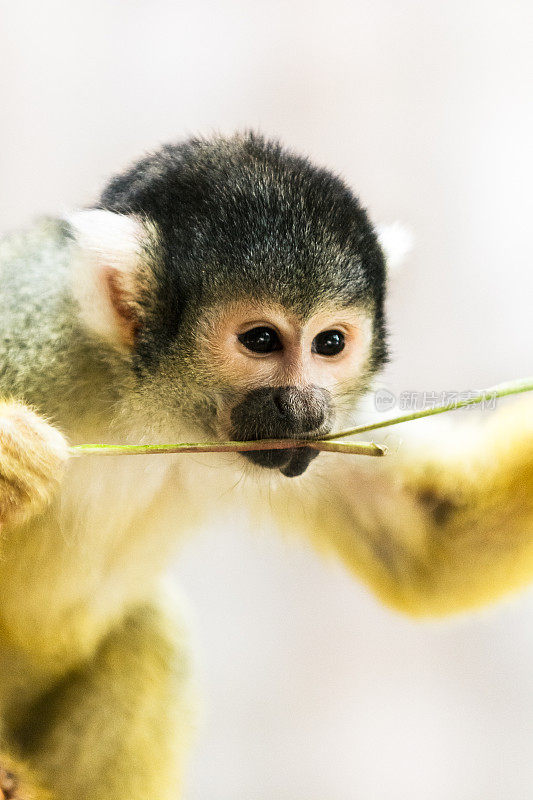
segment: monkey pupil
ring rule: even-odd
[[[256,327],[238,336],[239,341],[248,349],[253,352],[260,353],[269,353],[281,349],[281,342],[278,335],[275,330],[267,327]]]
[[[315,353],[326,356],[332,356],[341,352],[345,346],[345,341],[343,333],[337,330],[330,330],[318,334],[313,341],[312,349]]]

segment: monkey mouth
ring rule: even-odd
[[[286,477],[295,477],[303,474],[311,462],[315,457],[319,455],[319,451],[309,447],[300,448],[247,451],[242,453],[248,460],[257,465],[269,469],[278,469]]]
[[[310,440],[327,433],[332,424],[333,414],[329,392],[319,387],[310,386],[303,389],[293,386],[266,386],[250,390],[231,410],[230,416],[231,426],[231,439],[238,441],[274,440],[281,439]],[[243,455],[252,463],[267,469],[277,469],[286,477],[295,477],[303,474],[320,451],[308,446],[299,446],[286,449],[273,449],[244,451]]]

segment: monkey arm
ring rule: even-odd
[[[45,693],[9,727],[9,738],[51,789],[54,800],[142,800],[176,800],[180,797],[185,758],[195,728],[196,692],[186,627],[172,595],[132,608],[121,623],[112,628],[91,657],[65,676],[49,692]],[[48,796],[36,792],[34,800],[48,800]],[[15,765],[13,771],[18,777],[19,767]],[[0,788],[2,758],[0,753]],[[26,800],[34,796],[20,795]]]
[[[281,499],[276,514],[300,528],[304,527],[321,549],[334,550],[351,570],[362,578],[385,603],[414,615],[438,615],[475,607],[527,584],[533,577],[533,403],[528,399],[500,410],[465,442],[459,427],[454,436],[428,446],[402,445],[398,453],[378,460],[339,457],[324,466],[324,477],[318,478],[316,490],[297,497]]]

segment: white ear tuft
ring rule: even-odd
[[[75,261],[73,272],[73,294],[79,304],[82,320],[91,331],[119,348],[126,349],[133,343],[137,324],[135,310],[135,274],[140,261],[141,242],[144,231],[143,226],[134,218],[100,209],[87,209],[65,215],[65,219],[72,226],[80,251]]]
[[[413,246],[413,236],[411,231],[399,222],[395,222],[391,224],[376,226],[376,231],[379,243],[384,253],[389,274],[393,273],[402,265]]]

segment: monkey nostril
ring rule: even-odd
[[[315,411],[310,420],[314,430],[320,429],[325,424],[327,417],[326,411],[324,408],[320,408]]]
[[[281,391],[278,391],[273,394],[273,402],[276,408],[281,416],[286,416],[286,406],[283,400]]]
[[[314,409],[308,412],[301,420],[302,432],[309,434],[311,434],[322,429],[326,422],[327,416],[323,409]]]

